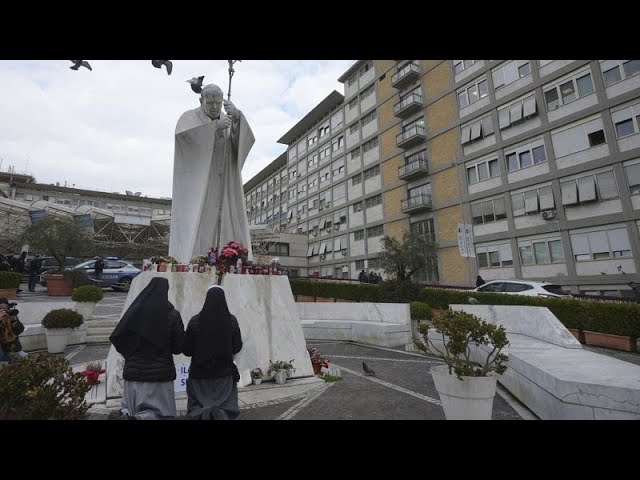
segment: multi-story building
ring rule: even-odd
[[[640,63],[636,60],[508,60],[382,61],[360,60],[339,79],[344,85],[344,96],[334,91],[278,141],[287,145],[286,166],[281,156],[271,171],[281,179],[289,178],[286,205],[281,184],[278,221],[274,209],[253,216],[253,223],[280,222],[280,229],[307,235],[309,270],[323,276],[355,277],[361,269],[377,269],[382,235],[400,237],[408,229],[416,229],[438,243],[438,259],[420,280],[470,286],[478,273],[485,279],[520,278],[554,281],[576,292],[615,294],[629,292],[628,282],[640,279]],[[462,257],[458,244],[458,224],[472,224],[474,248],[470,257]],[[252,190],[269,188],[256,180]]]

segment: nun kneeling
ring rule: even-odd
[[[236,420],[240,413],[238,399],[237,381],[240,377],[232,357],[242,349],[241,332],[236,318],[229,311],[223,287],[215,286],[209,289],[201,311],[191,319],[187,327],[184,348],[184,354],[192,357],[187,386],[188,406],[188,418],[197,419]]]
[[[111,342],[124,359],[123,375],[124,383],[121,410],[110,414],[109,419],[168,419],[176,416],[174,385],[176,374],[173,356],[182,352],[185,335],[183,323],[179,313],[168,300],[169,283],[166,278],[154,277],[128,308],[110,337]]]

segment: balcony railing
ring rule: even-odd
[[[410,148],[422,142],[426,139],[426,130],[424,126],[414,125],[396,136],[396,143],[398,147],[403,148]]]
[[[412,93],[403,99],[398,103],[394,107],[394,113],[396,117],[404,118],[414,113],[422,108],[423,104],[422,95],[416,93]]]
[[[398,173],[399,178],[404,180],[408,180],[422,176],[427,175],[428,173],[428,164],[426,160],[416,160],[399,167]]]
[[[430,209],[432,205],[431,198],[431,194],[421,194],[410,198],[406,200],[402,200],[401,205],[401,209],[403,213],[413,212]]]
[[[392,76],[391,83],[394,88],[401,89],[407,86],[413,82],[419,77],[420,73],[420,68],[414,63],[409,63]]]

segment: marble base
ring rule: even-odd
[[[225,275],[222,281],[230,311],[238,320],[242,334],[243,348],[234,358],[241,375],[239,386],[245,386],[251,383],[250,370],[257,367],[266,373],[269,367],[269,361],[283,360],[288,361],[292,359],[295,368],[294,377],[313,376],[313,369],[308,354],[300,320],[287,276],[235,275]],[[208,288],[216,283],[216,275],[175,272],[153,272],[147,271],[140,274],[133,280],[123,309],[123,313],[154,276],[166,277],[169,282],[169,299],[180,313],[186,328],[191,318],[201,310]],[[107,397],[121,397],[123,382],[122,375],[123,359],[112,346],[109,352],[107,370],[108,374]],[[190,364],[190,358],[183,355],[177,355],[173,357],[176,364]]]

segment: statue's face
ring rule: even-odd
[[[205,92],[201,100],[201,104],[204,111],[210,118],[215,118],[220,115],[223,102],[223,96],[215,92]]]

